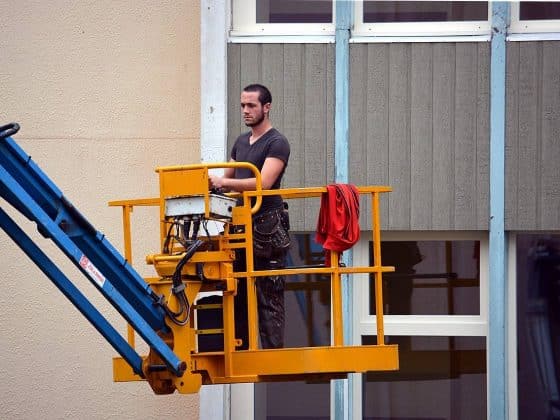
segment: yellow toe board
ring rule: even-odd
[[[398,349],[396,345],[373,346],[312,347],[245,351],[237,351],[231,354],[232,373],[226,376],[221,357],[214,355],[205,356],[203,352],[192,356],[196,361],[197,370],[205,370],[210,383],[227,383],[273,381],[299,379],[303,380],[322,377],[335,378],[350,373],[373,371],[386,371],[397,370],[399,366],[398,357]]]

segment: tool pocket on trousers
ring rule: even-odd
[[[276,210],[257,216],[253,221],[253,252],[256,257],[263,258],[270,258],[285,252],[290,247],[290,238],[282,220],[282,214]]]

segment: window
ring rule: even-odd
[[[360,42],[360,37],[391,37],[468,36],[478,35],[486,38],[490,35],[492,2],[479,1],[387,1],[357,0],[353,3],[354,11],[354,27],[352,31],[353,42]],[[312,36],[335,35],[335,0],[232,0],[232,37],[279,35],[308,35]],[[511,16],[510,33],[560,33],[560,2],[550,1],[523,1],[511,3]]]
[[[334,0],[232,0],[233,9],[232,36],[261,35],[334,35]]]
[[[559,396],[560,382],[560,242],[560,235],[538,234],[518,234],[516,254],[517,260],[517,356],[515,367],[517,371],[518,405],[518,420],[537,419],[553,419],[560,418],[560,400]]]
[[[399,344],[399,372],[370,372],[363,376],[362,418],[367,419],[483,419],[487,418],[486,395],[487,376],[486,371],[486,341],[484,337],[386,337],[389,344]],[[370,337],[363,337],[363,344],[376,341]]]
[[[487,267],[488,241],[485,233],[465,232],[388,232],[383,234],[381,261],[383,266],[395,266],[395,272],[383,274],[383,302],[385,343],[399,345],[399,372],[371,372],[361,377],[361,387],[354,387],[355,397],[354,409],[361,412],[361,418],[374,419],[436,418],[440,419],[487,418],[487,316],[488,276]],[[372,280],[355,274],[353,295],[355,311],[354,340],[364,344],[377,343],[375,324],[375,298]],[[371,261],[371,243],[365,238],[354,249],[354,265]]]
[[[384,236],[382,247],[382,265],[395,267],[395,272],[383,274],[383,300],[385,319],[385,330],[388,335],[446,335],[485,336],[487,332],[487,261],[487,239],[482,235],[474,233],[457,233],[433,232],[416,235],[387,232]],[[359,322],[358,330],[364,335],[376,335],[375,322],[374,291],[371,282],[360,280],[362,275],[355,275],[354,299],[357,307]],[[370,242],[361,242],[354,250],[355,259],[354,264],[371,264]]]
[[[511,10],[511,18],[510,33],[533,33],[556,32],[560,32],[560,2],[534,2],[520,1],[522,2],[512,3]]]
[[[332,1],[323,0],[256,0],[256,23],[332,23],[333,19]]]
[[[379,1],[364,0],[364,2],[355,2],[355,35],[361,36],[376,35],[394,36],[429,35],[435,36],[440,35],[463,35],[488,34],[490,29],[489,16],[489,2],[470,1]]]
[[[382,242],[382,261],[384,265],[395,266],[395,272],[384,274],[383,294],[384,304],[384,314],[391,315],[480,315],[479,297],[480,291],[479,268],[479,241],[448,241],[396,241]],[[370,277],[370,288],[373,292],[370,296],[369,314],[375,315],[375,292],[373,276]]]
[[[286,319],[285,342],[286,347],[309,347],[329,345],[331,337],[331,316],[330,277],[319,274],[287,276],[285,290],[285,309]],[[328,419],[330,414],[330,382],[326,380],[310,382],[296,381],[292,382],[260,383],[255,385],[255,420],[268,419]],[[292,243],[287,261],[287,266],[310,266],[324,263],[324,254],[322,246],[314,241],[314,234],[292,234]]]

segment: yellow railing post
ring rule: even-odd
[[[374,246],[373,246],[375,274],[374,272],[375,279],[376,305],[375,303],[376,311],[377,337],[377,345],[384,345],[383,307],[383,291],[382,276],[381,247],[379,205],[379,192],[372,192],[372,204],[373,208],[372,215],[372,225]]]
[[[341,275],[339,269],[340,254],[335,251],[330,251],[330,263],[333,270],[331,277],[332,308],[333,328],[333,346],[343,346],[343,325],[342,294]]]

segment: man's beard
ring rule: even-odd
[[[258,125],[264,120],[265,116],[264,112],[262,112],[259,117],[255,120],[251,122],[245,122],[246,126],[251,127],[257,126]]]

